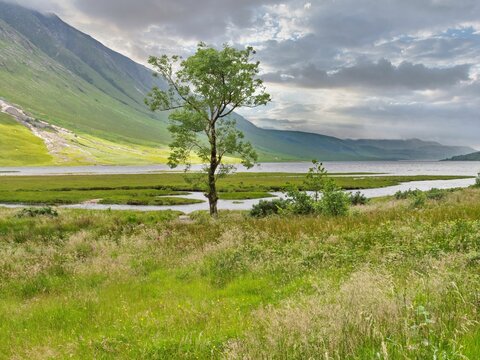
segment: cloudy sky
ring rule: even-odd
[[[268,107],[240,112],[256,124],[264,127],[310,131],[342,137],[361,138],[418,138],[440,141],[447,144],[467,144],[480,149],[480,0],[470,0],[207,0],[15,0],[19,3],[47,12],[55,12],[67,22],[101,41],[108,46],[144,64],[148,55],[173,54],[189,55],[194,50],[197,42],[202,41],[218,46],[226,42],[237,46],[254,45],[258,51],[257,57],[262,63],[263,75],[274,101]]]

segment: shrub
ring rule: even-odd
[[[327,177],[327,172],[319,162],[313,161],[314,166],[310,168],[306,176],[307,180],[305,182],[307,189],[313,191],[313,196],[311,196],[305,191],[301,191],[296,188],[293,188],[287,192],[287,200],[281,200],[277,199],[270,201],[260,201],[259,204],[253,206],[250,215],[256,217],[262,217],[274,214],[286,214],[304,215],[318,213],[330,216],[339,216],[347,214],[351,201],[349,196],[339,188],[333,180]],[[365,196],[360,193],[356,193],[354,202],[365,204],[367,200]]]
[[[420,207],[424,205],[427,199],[432,200],[441,200],[446,197],[447,190],[443,190],[434,188],[426,192],[423,192],[417,189],[416,190],[398,191],[395,195],[396,200],[405,199],[409,199],[407,198],[413,199],[412,204],[413,207]]]
[[[411,206],[414,208],[420,208],[424,206],[426,202],[427,198],[427,196],[424,192],[418,191],[413,195],[412,199],[413,198]]]
[[[369,200],[364,194],[359,191],[355,192],[357,193],[353,193],[349,195],[349,197],[351,205],[365,205],[367,204]]]
[[[427,192],[426,193],[426,197],[431,200],[440,200],[444,199],[446,195],[446,191],[440,189],[434,188]]]
[[[284,199],[275,199],[271,200],[261,200],[258,204],[254,204],[249,214],[254,217],[263,217],[278,214],[280,210],[285,210],[288,205],[288,201]]]
[[[476,187],[480,187],[480,172],[479,172],[476,178],[476,182],[475,185]]]
[[[306,189],[313,192],[313,197],[314,201],[318,201],[321,193],[324,187],[328,174],[326,169],[324,168],[322,163],[316,160],[313,160],[312,163],[313,166],[309,169],[305,177],[304,184]]]
[[[306,192],[294,189],[287,192],[288,199],[288,204],[286,208],[287,212],[294,214],[302,215],[311,214],[316,211],[316,201]]]
[[[33,208],[26,208],[21,210],[16,216],[19,218],[30,217],[45,216],[56,217],[58,216],[58,212],[54,209],[50,207],[45,207],[37,208],[31,207]]]
[[[326,181],[323,191],[323,195],[319,202],[319,207],[321,211],[324,215],[333,216],[343,216],[347,214],[349,209],[350,203],[349,196],[340,189],[336,185],[334,181]]]
[[[398,200],[406,199],[415,196],[418,192],[419,194],[420,190],[412,190],[411,189],[404,191],[400,191],[396,192],[394,196]]]

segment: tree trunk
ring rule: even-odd
[[[211,124],[210,141],[210,148],[211,152],[210,163],[208,174],[208,192],[207,196],[209,201],[210,214],[213,218],[218,216],[217,201],[218,203],[218,196],[216,188],[216,182],[215,173],[218,165],[217,156],[217,151],[216,134],[215,123]]]
[[[207,195],[209,202],[210,215],[214,217],[218,217],[217,201],[218,203],[218,195],[216,189],[215,173],[216,165],[216,160],[214,164],[211,163],[210,166],[208,177],[208,195]]]

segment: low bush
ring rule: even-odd
[[[427,194],[421,191],[416,191],[412,197],[412,202],[411,204],[412,208],[420,208],[424,206],[426,202],[427,198]]]
[[[403,191],[399,191],[395,193],[394,197],[398,200],[402,200],[407,199],[414,196],[420,192],[420,190],[414,190],[408,189],[410,190]]]
[[[476,182],[475,185],[476,187],[480,187],[480,172],[479,172],[476,178]]]
[[[355,206],[358,205],[365,205],[367,204],[369,200],[364,194],[359,191],[355,192],[357,193],[351,193],[349,197],[351,205]]]
[[[274,214],[288,215],[292,214],[297,215],[305,215],[317,213],[329,216],[341,216],[347,214],[351,203],[351,199],[341,188],[337,186],[334,180],[327,177],[327,172],[319,162],[313,161],[313,167],[309,169],[304,186],[309,190],[313,191],[312,195],[293,187],[287,192],[287,200],[282,200],[262,201],[258,204],[253,206],[250,214],[255,217],[263,217]],[[366,203],[366,199],[361,193],[357,193],[355,201]]]
[[[324,187],[323,191],[322,196],[319,202],[319,208],[321,213],[325,215],[332,216],[343,216],[347,214],[349,209],[350,203],[350,199],[348,195],[343,191],[337,187],[334,181],[327,181]]]
[[[413,207],[423,206],[426,200],[434,200],[438,201],[444,199],[449,190],[445,190],[434,188],[428,191],[424,192],[417,189],[416,190],[398,191],[394,196],[397,200],[408,199],[413,199]]]
[[[56,217],[58,216],[58,212],[54,209],[51,207],[43,207],[37,208],[34,207],[30,208],[26,208],[21,210],[16,216],[20,218],[30,217],[45,216]]]
[[[288,205],[285,210],[288,213],[300,215],[305,215],[315,213],[317,210],[317,202],[307,193],[303,191],[300,191],[296,189],[292,189],[287,193],[288,201],[287,199]]]
[[[426,197],[430,200],[440,200],[444,199],[448,191],[435,188],[434,188],[427,192],[426,193]]]
[[[272,215],[279,214],[280,211],[285,210],[288,206],[289,202],[284,199],[275,199],[271,200],[262,200],[257,204],[253,206],[249,214],[254,217],[264,217]]]

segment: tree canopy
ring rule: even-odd
[[[208,197],[212,214],[217,214],[216,205],[218,198],[215,185],[217,178],[231,171],[235,167],[222,163],[226,155],[237,157],[245,167],[251,168],[257,160],[257,155],[250,143],[245,141],[243,133],[237,129],[235,121],[229,116],[237,109],[244,107],[252,108],[267,104],[271,99],[265,88],[262,80],[258,78],[260,62],[252,60],[255,52],[251,46],[241,50],[225,45],[220,51],[201,42],[195,54],[185,59],[176,55],[172,56],[150,57],[149,62],[160,76],[165,79],[167,86],[164,90],[155,86],[145,101],[152,111],[171,111],[169,131],[172,135],[171,152],[168,164],[173,167],[183,164],[190,166],[192,153],[196,154],[205,165],[205,171],[207,175]]]

